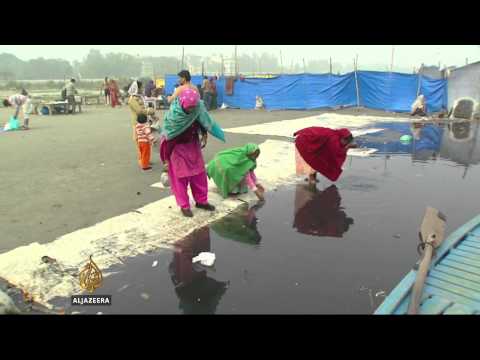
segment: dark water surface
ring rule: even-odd
[[[435,207],[447,215],[447,234],[479,213],[480,168],[476,165],[480,150],[475,138],[466,141],[465,127],[460,131],[463,142],[455,138],[451,126],[427,125],[411,146],[398,145],[398,136],[409,132],[405,128],[395,135],[396,128],[393,124],[387,133],[357,139],[361,143],[389,145],[399,151],[382,151],[370,158],[349,158],[345,164],[345,172],[335,186],[322,178],[316,190],[303,183],[268,192],[265,205],[249,209],[246,205],[237,212],[208,227],[200,229],[176,245],[175,249],[132,259],[117,269],[118,273],[107,277],[98,293],[113,295],[112,307],[73,307],[68,312],[121,314],[371,314],[414,264],[417,260],[418,229],[427,205]],[[217,257],[214,270],[192,265],[191,259],[202,251],[213,251]],[[414,149],[420,144],[421,156]],[[475,126],[469,126],[468,132],[475,130]],[[159,264],[152,268],[155,259]]]

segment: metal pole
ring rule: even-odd
[[[391,65],[390,72],[393,72],[394,58],[394,45],[392,45],[392,50],[391,61]]]
[[[302,59],[303,61],[304,73],[306,73],[306,69],[305,60],[304,58]]]
[[[421,84],[422,77],[423,63],[422,66],[419,71],[418,74],[418,82],[417,93],[417,97],[419,96]]]
[[[281,68],[280,73],[283,74],[283,61],[282,56],[282,52],[280,49],[280,62]]]
[[[355,58],[354,61],[354,72],[356,88],[357,106],[358,107],[360,106],[359,93],[358,79],[357,72],[357,66]],[[357,56],[358,58],[358,55]]]
[[[224,59],[222,54],[221,56],[221,75],[223,78],[224,74]]]
[[[182,45],[182,58],[181,65],[183,71],[184,68],[184,48]]]
[[[332,74],[332,58],[330,57],[329,63],[330,67],[329,65],[330,69],[330,74]]]
[[[237,45],[235,45],[235,76],[238,77],[238,65],[237,50]]]

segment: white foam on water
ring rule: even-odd
[[[285,120],[255,125],[231,128],[223,130],[226,132],[257,135],[274,136],[279,136],[293,138],[293,134],[297,131],[312,126],[320,126],[334,129],[343,128],[349,128],[354,136],[358,136],[381,131],[383,129],[363,129],[367,126],[380,122],[410,122],[410,118],[391,118],[368,116],[363,116],[345,115],[330,113],[326,113],[320,115],[297,119],[289,120]]]

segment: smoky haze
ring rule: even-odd
[[[0,78],[25,79],[58,79],[68,76],[78,76],[86,78],[110,76],[128,77],[141,76],[145,70],[159,76],[169,73],[174,73],[182,67],[190,69],[194,73],[221,73],[222,68],[234,57],[235,45],[40,45],[0,45]],[[331,71],[335,73],[345,73],[353,70],[354,58],[358,55],[358,66],[360,70],[394,71],[412,73],[423,64],[443,67],[448,66],[460,66],[480,60],[480,46],[475,45],[305,45],[237,45],[237,59],[240,73],[300,73],[304,72],[323,73]],[[149,64],[149,69],[145,69],[145,63]]]

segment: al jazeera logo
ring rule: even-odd
[[[111,305],[112,297],[111,295],[94,295],[95,290],[101,287],[103,280],[102,272],[101,271],[90,256],[88,263],[85,266],[80,273],[79,276],[80,287],[85,290],[91,294],[81,295],[72,295],[72,305]]]

